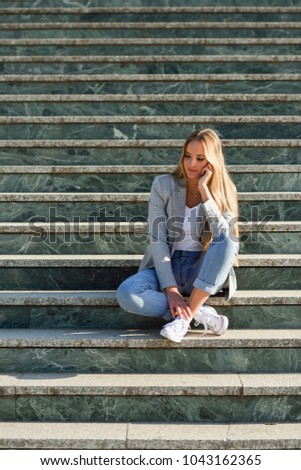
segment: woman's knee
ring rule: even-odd
[[[126,280],[121,283],[117,289],[116,294],[118,303],[124,310],[128,310],[129,306],[131,302],[131,295],[132,293],[131,284],[127,278]]]

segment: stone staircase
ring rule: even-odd
[[[264,1],[236,0],[199,2],[191,0],[185,8],[182,1],[105,1],[75,2],[14,0],[0,2],[0,182],[0,290],[0,449],[301,449],[301,175],[301,86],[301,9],[299,1]],[[189,132],[202,127],[211,127],[222,133],[225,158],[239,192],[241,242],[240,267],[236,269],[239,289],[228,304],[223,297],[213,297],[207,302],[229,317],[231,327],[224,337],[200,336],[200,330],[194,328],[179,346],[158,336],[161,321],[127,314],[117,306],[115,290],[121,281],[136,271],[147,244],[147,198],[154,175],[169,172],[178,160],[182,145]]]

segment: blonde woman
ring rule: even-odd
[[[236,279],[233,266],[236,262],[238,251],[238,212],[237,191],[226,169],[220,140],[216,132],[210,129],[194,131],[185,141],[179,163],[172,173],[158,176],[154,179],[150,193],[148,211],[149,245],[140,265],[138,272],[124,281],[117,290],[117,296],[120,306],[126,311],[146,316],[160,317],[168,322],[163,327],[160,333],[163,337],[179,343],[187,333],[193,317],[197,325],[201,323],[214,334],[223,335],[228,327],[228,318],[217,313],[215,309],[205,304],[209,296],[217,293],[224,288],[228,288],[227,299],[228,301],[236,290]]]

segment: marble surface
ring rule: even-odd
[[[150,144],[147,148],[75,148],[0,148],[0,159],[1,165],[35,165],[38,160],[40,165],[72,165],[81,167],[83,165],[131,165],[134,161],[138,166],[146,165],[159,164],[176,165],[181,155],[181,148],[152,148]],[[245,148],[227,147],[223,146],[223,152],[226,164],[230,164],[234,165],[241,164],[263,165],[268,164],[301,164],[301,153],[299,148],[290,147],[284,148]]]
[[[192,102],[188,100],[183,102],[164,102],[164,95],[162,101],[157,103],[151,102],[145,102],[139,103],[133,102],[129,103],[101,102],[90,103],[78,102],[73,103],[67,102],[43,102],[11,103],[1,102],[0,96],[0,110],[1,116],[91,116],[114,116],[118,115],[147,116],[161,116],[165,115],[178,116],[190,116],[194,115],[215,116],[253,116],[272,115],[270,116],[300,115],[301,107],[301,102],[274,102],[270,103],[260,102],[233,102],[229,103],[225,102],[204,102],[201,100],[198,102]]]
[[[188,373],[209,373],[213,372],[230,373],[254,373],[301,372],[301,356],[300,347],[277,348],[273,347],[255,348],[241,348],[163,349],[116,349],[80,348],[30,348],[0,348],[0,373],[21,372],[46,372],[95,373]]]
[[[64,192],[84,193],[111,192],[117,193],[128,192],[149,192],[152,183],[156,174],[123,174],[121,179],[118,174],[57,174],[15,174],[0,174],[0,182],[1,192]],[[274,192],[276,188],[280,187],[282,192],[292,192],[301,191],[301,173],[296,172],[292,173],[230,173],[235,184],[239,192]]]
[[[51,233],[45,230],[42,234],[35,229],[33,234],[0,234],[0,254],[93,254],[144,254],[148,244],[148,239],[147,234],[104,234],[92,233],[88,234],[84,232],[71,234],[67,229],[65,234]],[[301,236],[300,232],[254,232],[250,233],[241,233],[240,242],[240,254],[275,254],[279,253],[286,254],[301,254]]]
[[[77,289],[82,290],[115,289],[125,279],[136,272],[136,268],[104,268],[98,268],[62,267],[58,268],[52,267],[37,268],[31,267],[23,268],[13,267],[9,268],[1,267],[0,270],[1,275],[0,288],[4,290],[18,290],[29,289],[54,290]],[[243,268],[236,268],[237,280],[240,289],[261,289],[264,281],[265,289],[300,289],[301,277],[301,267],[249,267]]]
[[[54,203],[31,201],[27,202],[0,202],[0,222],[19,222],[50,221],[54,222],[65,221],[77,222],[98,221],[145,221],[147,216],[147,203],[122,203],[118,204],[114,203],[80,202],[52,202]],[[288,201],[242,201],[239,203],[240,215],[246,221],[258,221],[262,220],[283,221],[300,221],[300,201]]]
[[[0,316],[0,328],[99,328],[103,329],[122,328],[153,328],[159,330],[164,323],[162,320],[149,317],[144,317],[125,312],[116,307],[60,306],[10,306],[2,305]],[[300,328],[301,324],[300,315],[300,305],[255,305],[251,306],[214,306],[219,314],[226,315],[229,319],[230,328],[235,329],[254,329],[258,328],[271,329],[289,329]],[[196,328],[192,321],[192,328],[200,331],[200,326]]]
[[[114,124],[107,123],[97,124],[93,123],[87,124],[13,124],[15,125],[3,124],[0,125],[0,137],[2,140],[13,139],[19,139],[21,135],[26,139],[82,139],[83,135],[87,139],[114,139],[121,136],[126,139],[157,139],[159,135],[160,138],[171,139],[176,135],[183,140],[192,132],[197,129],[208,125],[208,123],[203,124],[200,118],[197,124],[179,123],[175,124],[171,123],[138,124],[118,123]],[[272,123],[256,124],[221,124],[210,126],[229,139],[274,139],[280,136],[284,139],[296,139],[301,137],[300,124],[276,124]]]
[[[146,401],[144,397],[41,397],[35,396],[26,398],[21,396],[15,400],[16,410],[16,419],[22,421],[50,421],[121,422],[133,421],[138,422],[198,422],[202,423],[241,422],[282,422],[286,421],[295,422],[301,421],[300,410],[301,398],[296,396],[276,397],[251,397],[239,398],[226,396],[220,397],[148,397]],[[1,416],[3,408],[0,406],[0,417],[4,420],[8,409],[4,409],[4,416]],[[4,404],[11,399],[3,398]]]
[[[251,6],[256,7],[271,6],[270,0],[225,0],[217,2],[214,0],[205,0],[201,6]],[[157,0],[129,0],[127,3],[127,7],[168,7],[183,6],[182,0],[164,0],[164,2]],[[124,6],[124,2],[121,0],[90,0],[87,2],[83,2],[83,0],[75,0],[71,3],[73,8],[88,7],[120,7]],[[70,2],[67,0],[35,0],[31,6],[43,8],[44,7],[70,7]],[[287,0],[284,4],[284,0],[273,0],[273,6],[299,6],[299,0]],[[184,6],[200,6],[199,0],[189,0]],[[24,7],[24,1],[17,0],[13,2],[15,7]],[[3,7],[12,7],[11,2],[3,1],[2,3]]]
[[[93,11],[79,14],[74,11],[68,14],[68,8],[67,11],[50,15],[49,13],[31,15],[24,12],[17,14],[11,14],[9,10],[2,21],[6,23],[50,23],[55,22],[78,23],[94,23],[99,22],[104,23],[111,22],[126,23],[171,22],[223,22],[277,22],[281,21],[282,23],[300,21],[301,16],[301,12],[281,12],[253,12],[242,13],[236,12],[195,12],[184,12],[180,13],[166,12],[149,13],[145,12],[133,13],[126,11],[121,13],[113,12],[101,12]],[[70,9],[74,8],[74,4],[68,5]],[[199,8],[205,5],[197,5]],[[15,6],[15,2],[10,6]],[[130,6],[127,3],[126,7]]]
[[[300,88],[298,77],[294,80],[281,80],[271,79],[267,81],[253,80],[224,80],[220,82],[206,79],[186,82],[173,80],[169,82],[152,79],[141,81],[126,80],[125,76],[123,81],[111,81],[109,76],[101,81],[96,78],[88,81],[82,80],[75,81],[70,74],[71,79],[62,80],[56,83],[44,83],[39,81],[34,84],[34,76],[31,80],[23,82],[16,80],[10,82],[0,81],[0,90],[1,94],[9,93],[11,94],[28,93],[70,93],[74,94],[81,93],[166,93],[253,93],[300,93]]]

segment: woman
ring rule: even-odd
[[[160,317],[167,321],[160,333],[164,337],[180,343],[190,327],[190,323],[193,318],[215,334],[222,335],[228,328],[228,318],[219,314],[211,307],[204,304],[210,295],[215,294],[228,285],[228,301],[236,289],[236,280],[233,267],[238,251],[238,208],[236,188],[226,170],[219,137],[212,129],[206,129],[194,132],[186,139],[178,165],[172,173],[158,176],[154,179],[151,190],[148,209],[149,245],[140,265],[138,272],[124,281],[117,290],[118,302],[124,310],[141,315]]]

